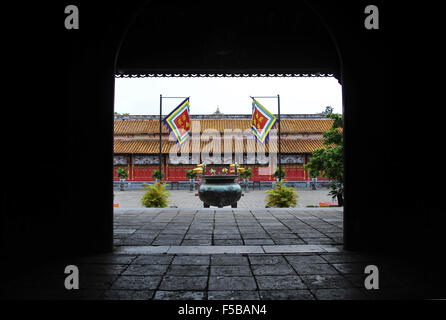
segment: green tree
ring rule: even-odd
[[[328,113],[326,117],[334,120],[332,127],[323,133],[323,143],[324,147],[313,151],[311,160],[303,167],[309,172],[310,177],[315,177],[320,176],[322,171],[322,176],[327,178],[331,181],[330,188],[331,189],[330,194],[333,198],[337,198],[339,206],[343,205],[344,188],[343,190],[344,174],[343,147],[343,138],[342,127],[343,129],[342,114]]]

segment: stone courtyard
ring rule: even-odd
[[[298,196],[297,203],[297,207],[319,206],[319,202],[330,202],[334,200],[328,194],[329,190],[326,188],[321,188],[317,190],[312,190],[308,188],[296,188],[295,191]],[[195,195],[198,191],[180,190],[174,190],[166,189],[170,191],[169,202],[169,207],[188,208],[203,208],[203,202]],[[265,193],[266,189],[262,190],[257,189],[253,190],[250,188],[247,192],[243,191],[243,195],[238,202],[238,208],[265,208],[267,192]],[[119,203],[119,207],[124,208],[142,208],[140,200],[144,192],[143,190],[132,190],[120,191],[114,190],[114,197],[115,203]]]
[[[22,268],[8,269],[9,263],[2,264],[2,298],[15,299],[60,299],[189,300],[259,300],[394,299],[417,298],[423,296],[422,285],[423,277],[418,266],[400,257],[349,252],[344,251],[342,233],[343,217],[342,208],[238,209],[179,209],[175,208],[157,209],[135,208],[131,209],[115,208],[114,247],[114,253],[53,260],[47,259],[28,268],[26,263]],[[79,268],[80,290],[68,290],[64,289],[64,266],[75,264]],[[379,290],[366,290],[364,286],[365,267],[372,264],[379,268]]]

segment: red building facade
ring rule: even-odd
[[[169,134],[168,130],[163,125],[162,134],[162,144],[161,157],[163,172],[167,181],[187,181],[186,171],[195,167],[199,164],[205,162],[209,168],[218,168],[224,165],[236,162],[244,168],[252,168],[253,175],[251,181],[273,181],[272,166],[277,164],[277,138],[277,131],[272,132],[269,142],[263,145],[256,141],[250,130],[251,115],[233,115],[215,114],[213,115],[191,115],[192,129],[192,137],[180,147]],[[152,172],[159,169],[159,121],[153,116],[115,116],[114,129],[114,180],[118,181],[117,168],[125,168],[129,174],[128,181],[153,181]],[[285,179],[289,181],[310,181],[311,178],[303,167],[310,159],[313,150],[323,148],[322,139],[323,132],[328,130],[332,126],[333,120],[325,118],[321,113],[314,115],[282,115],[281,126],[281,164],[286,174]],[[326,179],[319,176],[318,180],[322,181]]]

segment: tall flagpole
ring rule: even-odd
[[[162,96],[160,93],[160,104],[159,123],[159,169],[160,183],[162,180]]]
[[[279,157],[278,155],[279,167],[279,181],[281,181],[281,172],[282,174],[281,165],[281,130],[280,111],[280,97],[278,93],[277,97],[278,105],[278,144],[278,149]]]

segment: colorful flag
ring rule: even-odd
[[[173,132],[177,140],[180,145],[186,141],[191,135],[191,126],[189,106],[189,98],[187,98],[179,105],[168,115],[164,118],[163,122],[168,128],[171,133]]]
[[[272,114],[256,100],[253,97],[252,110],[252,121],[251,126],[253,133],[260,142],[264,143],[268,136],[271,129],[275,126],[277,121],[276,117]]]

